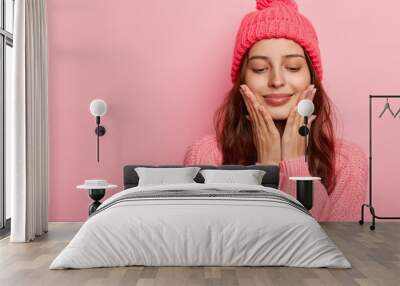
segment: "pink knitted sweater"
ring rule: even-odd
[[[335,188],[329,196],[326,190],[320,181],[314,181],[314,203],[310,213],[319,221],[355,221],[360,219],[360,208],[366,199],[368,178],[368,165],[367,156],[359,146],[343,139],[336,139],[335,143],[336,153],[336,162],[337,182]],[[184,165],[201,164],[222,165],[222,154],[218,147],[215,135],[207,135],[189,146],[184,157]],[[294,159],[281,161],[279,166],[280,170],[280,176],[279,189],[295,197],[296,197],[296,182],[288,179],[292,176],[311,176],[306,162],[304,156]]]

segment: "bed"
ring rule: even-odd
[[[247,170],[264,170],[259,185],[246,183],[223,183],[204,180],[205,173],[198,172],[192,182],[144,185],[139,185],[138,167],[154,169],[182,168],[182,165],[163,165],[159,166],[141,165],[129,165],[124,167],[124,190],[106,199],[82,226],[70,242],[54,260],[49,269],[59,269],[126,266],[133,265],[156,266],[270,266],[351,268],[350,263],[304,206],[293,197],[277,189],[279,181],[279,169],[275,166],[255,165],[251,166],[231,165],[214,166],[204,165],[193,165],[203,172],[207,170],[235,170],[243,173]]]

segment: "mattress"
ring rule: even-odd
[[[351,268],[350,263],[308,211],[293,197],[279,190],[259,185],[231,184],[211,184],[190,183],[182,184],[139,186],[127,189],[108,198],[87,220],[69,243],[54,260],[50,265],[50,269],[113,267],[137,265],[152,266],[275,266],[308,267]]]

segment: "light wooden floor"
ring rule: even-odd
[[[323,224],[324,228],[353,265],[352,269],[345,270],[335,269],[315,269],[280,267],[131,267],[105,268],[78,270],[48,270],[48,266],[55,257],[66,245],[80,227],[82,223],[50,223],[48,234],[32,243],[9,243],[8,237],[0,241],[0,286],[35,285],[66,285],[70,286],[81,285],[134,285],[138,286],[163,285],[171,286],[188,285],[225,285],[229,286],[240,285],[344,285],[348,286],[355,285],[400,285],[400,223],[379,221],[375,231],[370,231],[367,224],[361,226],[356,223],[329,223]]]

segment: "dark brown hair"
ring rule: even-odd
[[[248,50],[243,57],[240,67],[239,74],[232,88],[226,95],[222,104],[217,110],[214,116],[214,123],[218,144],[223,156],[223,160],[222,164],[230,164],[251,165],[256,163],[257,159],[257,151],[254,143],[251,122],[245,117],[248,113],[245,103],[239,90],[240,85],[244,83],[244,79],[247,66]],[[321,177],[321,182],[331,194],[336,184],[334,132],[332,118],[334,118],[333,105],[327,95],[306,51],[305,50],[306,60],[310,71],[311,79],[311,83],[315,85],[316,89],[316,93],[313,102],[315,106],[314,114],[318,117],[313,121],[308,140],[308,166],[311,175]]]

